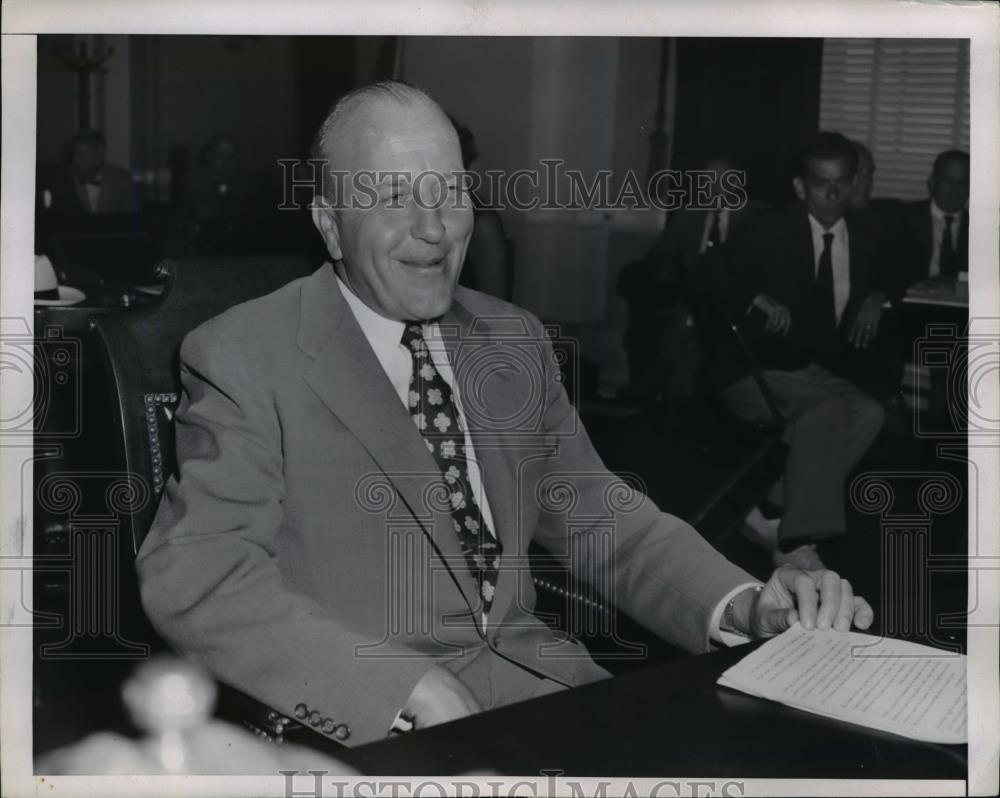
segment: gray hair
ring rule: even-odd
[[[360,87],[345,94],[335,101],[321,123],[313,139],[310,149],[310,160],[321,162],[325,173],[336,166],[329,159],[328,146],[336,130],[341,127],[352,114],[369,102],[378,98],[389,99],[402,105],[423,101],[440,108],[434,100],[422,89],[408,82],[397,80],[383,80]],[[321,185],[324,189],[323,194],[327,199],[334,200],[326,188],[330,181],[324,180]]]

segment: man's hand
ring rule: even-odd
[[[828,569],[806,571],[790,565],[784,565],[775,570],[765,587],[755,596],[748,591],[749,600],[734,605],[734,621],[754,638],[768,638],[783,632],[797,621],[806,629],[828,629],[832,627],[839,631],[848,631],[852,625],[860,629],[869,629],[874,617],[873,610],[866,600],[854,594],[849,582]]]
[[[413,722],[414,728],[419,729],[458,719],[481,711],[481,707],[469,689],[449,671],[440,665],[435,665],[425,674],[413,689],[402,712],[403,717]]]
[[[876,291],[869,295],[862,304],[855,319],[848,337],[849,342],[857,348],[865,348],[874,340],[877,335],[882,312],[882,305],[885,300],[885,294]]]
[[[752,305],[760,310],[766,315],[767,319],[764,329],[766,333],[773,335],[786,335],[791,327],[791,316],[788,308],[784,305],[768,295],[760,294],[753,299]]]

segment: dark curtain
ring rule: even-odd
[[[684,38],[678,40],[676,117],[673,167],[679,169],[697,168],[706,156],[722,153],[731,154],[748,173],[748,188],[750,196],[780,204],[794,197],[791,186],[797,151],[818,128],[822,46],[822,39],[760,38]]]
[[[294,83],[296,114],[296,140],[301,158],[306,155],[317,128],[335,100],[355,87],[355,57],[354,36],[300,36],[294,38],[295,56],[295,68]]]

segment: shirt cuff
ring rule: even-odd
[[[750,640],[749,636],[721,629],[720,625],[725,608],[730,601],[742,592],[764,586],[759,582],[747,582],[738,586],[725,595],[716,606],[710,619],[709,630],[710,641],[729,647],[743,644]]]
[[[388,735],[391,736],[395,734],[405,733],[413,730],[414,726],[414,722],[403,716],[403,710],[401,709],[397,714],[389,730]]]

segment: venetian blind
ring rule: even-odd
[[[913,199],[926,197],[926,183],[934,156],[945,150],[955,148],[969,151],[969,41],[964,39],[843,39],[825,39],[821,79],[820,126],[822,130],[834,130],[866,144],[873,152],[876,164],[874,196]]]

